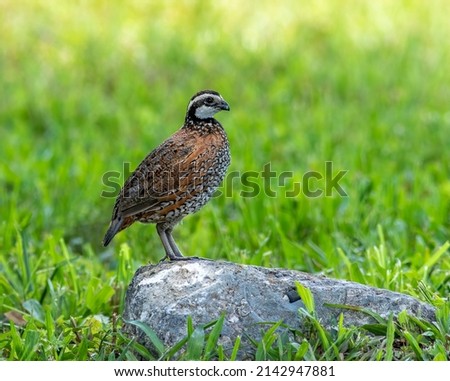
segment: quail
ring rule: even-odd
[[[103,245],[107,246],[118,232],[125,229],[137,221],[144,223],[154,223],[166,254],[163,259],[178,260],[184,258],[172,236],[173,227],[186,216],[196,212],[209,201],[222,181],[230,162],[230,154],[228,138],[222,126],[213,116],[221,110],[230,110],[229,105],[217,91],[204,90],[195,94],[189,101],[183,126],[147,156],[125,182],[115,202],[110,225],[103,240]]]

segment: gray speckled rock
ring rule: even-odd
[[[243,359],[252,357],[254,350],[247,339],[247,335],[256,339],[260,338],[262,326],[254,323],[283,321],[290,326],[301,328],[302,322],[297,310],[304,305],[295,291],[295,281],[299,282],[311,290],[314,296],[317,314],[323,325],[330,328],[335,326],[340,313],[343,312],[345,325],[361,325],[375,322],[369,315],[357,311],[326,306],[326,304],[341,304],[367,308],[386,318],[391,312],[396,315],[403,310],[430,320],[434,319],[434,308],[406,295],[362,285],[357,283],[311,275],[297,271],[235,264],[229,262],[191,259],[184,261],[168,262],[142,267],[137,271],[127,292],[124,316],[125,320],[139,320],[149,325],[166,345],[171,346],[186,335],[186,318],[190,314],[195,324],[204,324],[218,318],[221,312],[225,312],[226,316],[221,339],[224,347],[231,347],[236,337],[241,336],[243,340],[240,353]],[[143,332],[134,325],[125,325],[125,330],[152,351],[151,345]]]

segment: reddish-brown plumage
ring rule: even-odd
[[[168,258],[177,259],[182,256],[171,235],[172,228],[184,217],[199,210],[211,197],[224,178],[230,159],[228,139],[220,123],[212,117],[220,110],[229,110],[229,106],[217,92],[208,90],[197,93],[192,97],[187,110],[184,126],[149,154],[126,181],[115,203],[110,227],[104,238],[105,247],[118,232],[128,227],[136,221],[147,223],[155,223]]]

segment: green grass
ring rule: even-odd
[[[273,327],[263,327],[265,335],[255,346],[257,359],[450,359],[450,320],[449,316],[450,268],[449,248],[450,226],[450,46],[449,3],[445,1],[308,2],[288,1],[280,3],[204,2],[59,2],[5,0],[0,5],[0,190],[0,357],[15,360],[60,359],[134,359],[137,352],[146,359],[154,356],[121,333],[124,292],[138,266],[159,260],[164,254],[153,226],[136,225],[118,235],[107,250],[99,245],[109,221],[114,199],[101,197],[108,188],[101,179],[109,171],[123,172],[125,162],[133,168],[152,149],[181,125],[189,96],[202,88],[218,89],[231,106],[231,113],[218,115],[230,138],[232,154],[231,172],[261,171],[267,162],[276,173],[291,171],[294,177],[281,186],[273,179],[274,198],[262,192],[251,198],[242,198],[239,193],[249,189],[237,181],[225,183],[231,195],[218,197],[174,231],[181,248],[188,255],[319,273],[409,294],[436,305],[439,318],[435,325],[405,316],[363,328],[345,328],[342,321],[333,333],[325,331],[311,309],[302,312],[310,322],[310,331],[281,337]],[[187,328],[186,337],[174,348],[159,347],[161,358],[227,359],[213,325]],[[326,161],[333,161],[334,172],[348,170],[340,184],[349,196],[287,197],[285,192],[308,171],[324,172]],[[239,352],[239,341],[231,358]]]

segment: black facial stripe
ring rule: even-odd
[[[197,96],[193,98],[189,104],[188,112],[192,112],[191,111],[196,109],[201,106],[204,105],[208,107],[214,108],[214,105],[221,102],[222,101],[221,97],[217,93],[217,95],[210,92],[205,93]],[[213,103],[207,103],[206,101],[208,97],[212,97],[213,99]]]

